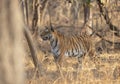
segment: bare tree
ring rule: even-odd
[[[22,23],[22,16],[20,10],[18,6],[18,2],[17,1],[19,0],[11,0],[13,1],[7,0],[1,0],[0,5],[0,84],[22,84],[24,83],[23,64],[23,49],[21,41],[23,24]]]
[[[39,72],[43,72],[42,69],[42,65],[40,61],[38,61],[37,54],[38,50],[36,46],[37,46],[38,42],[37,44],[38,29],[37,25],[38,26],[37,22],[38,24],[38,16],[39,18],[38,13],[38,8],[39,4],[38,0],[35,0],[35,2],[33,2],[33,9],[34,7],[33,12],[32,25],[31,26],[33,27],[29,27],[29,22],[28,24],[29,20],[28,22],[29,19],[28,14],[28,10],[29,10],[27,6],[28,6],[28,3],[26,2],[28,1],[22,1],[23,4],[25,4],[24,6],[22,5],[20,6],[23,6],[22,9],[23,8],[22,10],[25,21],[24,19],[24,35],[28,44],[29,50],[30,48],[31,57],[33,61],[34,67],[35,65],[35,69],[39,74]],[[32,28],[32,32],[30,32],[30,30],[28,29]],[[24,3],[27,3],[27,4],[26,4]]]

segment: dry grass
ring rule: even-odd
[[[53,56],[51,54],[47,54],[47,58],[46,56],[40,53],[38,53],[39,59],[40,60],[41,60],[43,65],[44,65],[45,72],[43,76],[39,76],[35,73],[37,73],[34,69],[34,67],[31,61],[29,60],[29,63],[27,63],[29,65],[26,65],[27,77],[26,84],[103,84],[101,83],[108,84],[119,84],[120,82],[120,55],[118,54],[102,54],[101,57],[104,60],[101,60],[101,64],[99,66],[95,66],[95,64],[88,58],[90,57],[85,57],[85,58],[82,64],[82,68],[78,67],[77,59],[76,58],[72,58],[66,59],[66,62],[64,62],[64,66],[60,68],[61,73],[60,74],[57,70],[56,64],[54,63]],[[26,60],[27,62],[28,62],[28,60]],[[41,59],[42,57],[42,61]]]

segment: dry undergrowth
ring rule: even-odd
[[[34,70],[34,66],[33,63],[30,58],[27,57],[25,63],[26,61],[25,71],[26,69],[26,75],[27,77],[26,84],[103,84],[101,83],[108,84],[119,84],[120,82],[120,53],[112,53],[110,54],[104,53],[100,55],[101,59],[101,64],[100,62],[99,66],[95,65],[89,58],[90,57],[86,56],[82,64],[82,68],[78,67],[78,63],[76,58],[66,58],[64,62],[63,61],[63,65],[60,69],[60,71],[61,73],[58,72],[56,65],[54,61],[53,56],[50,52],[46,52],[44,53],[40,51],[39,53],[38,51],[38,60],[42,62],[44,71],[45,71],[42,76],[38,74],[36,70]]]

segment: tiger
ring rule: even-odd
[[[46,26],[44,30],[40,32],[40,36],[44,41],[48,40],[50,42],[51,48],[51,52],[53,53],[55,61],[56,62],[60,65],[61,65],[62,61],[64,58],[65,57],[76,57],[78,58],[78,62],[82,63],[82,61],[86,55],[87,54],[91,56],[89,57],[93,59],[94,57],[94,53],[93,44],[91,39],[90,36],[86,35],[83,35],[73,34],[69,36],[66,36],[60,32],[53,28],[53,26],[48,27]]]

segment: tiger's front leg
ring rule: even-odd
[[[82,61],[84,60],[85,56],[85,54],[78,56],[78,68],[81,68],[82,70]]]
[[[57,67],[57,71],[59,72],[63,79],[64,76],[61,68],[62,66],[62,56],[57,56],[59,57],[54,57],[55,62]]]
[[[83,58],[82,57],[78,57],[78,68],[82,68],[82,62]]]
[[[59,65],[59,68],[62,67],[62,56],[54,56],[55,63],[57,64],[57,68]]]
[[[59,56],[54,56],[55,64],[58,60]]]

